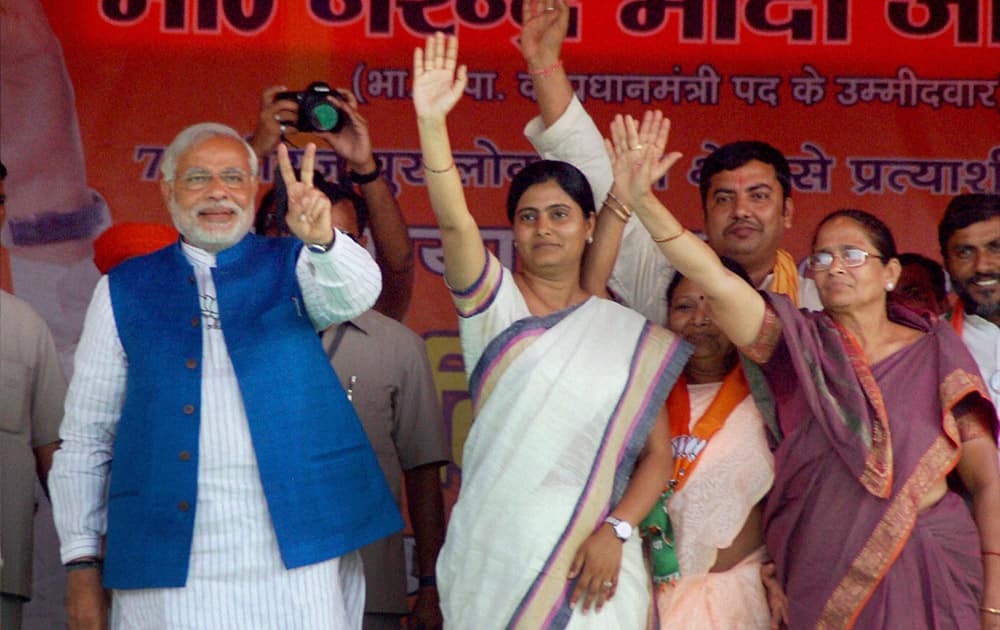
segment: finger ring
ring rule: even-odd
[[[299,220],[302,221],[306,221],[307,219],[307,215],[304,213],[303,213],[299,215]]]
[[[546,12],[555,11],[556,9],[555,7],[551,6],[544,8],[545,13]]]
[[[644,148],[644,144],[638,144],[633,147],[632,146],[630,150],[635,151],[640,151]]]
[[[274,114],[273,117],[273,119],[277,122],[281,123],[282,121],[279,115],[278,114]]]
[[[605,590],[609,590],[614,586],[614,582],[610,581],[606,581],[602,582],[602,588]]]

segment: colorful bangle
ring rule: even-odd
[[[659,238],[653,237],[653,241],[659,244],[667,243],[677,239],[681,237],[686,231],[683,227],[678,233],[664,238]]]
[[[456,166],[453,160],[450,165],[443,169],[434,169],[430,167],[422,160],[423,170],[426,172],[438,174],[442,174],[447,172]]]
[[[533,77],[544,77],[548,76],[554,72],[562,67],[562,63],[561,59],[549,66],[543,68],[539,70],[529,71],[529,75]]]

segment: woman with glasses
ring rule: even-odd
[[[1000,476],[996,463],[997,418],[972,358],[946,324],[888,304],[887,295],[898,281],[900,266],[890,231],[878,218],[860,210],[841,210],[828,215],[816,229],[809,264],[825,310],[815,313],[795,309],[785,296],[755,290],[721,265],[714,251],[689,231],[655,198],[651,186],[673,163],[651,144],[638,144],[635,120],[618,117],[613,124],[609,149],[618,188],[629,191],[626,200],[675,267],[703,290],[713,311],[713,320],[750,360],[748,378],[775,445],[775,480],[764,511],[765,540],[788,598],[789,627],[928,628],[1000,627]],[[971,512],[959,493],[964,488],[971,496]]]

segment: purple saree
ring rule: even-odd
[[[960,456],[961,431],[951,411],[965,396],[978,395],[989,401],[977,369],[960,340],[946,324],[926,320],[905,309],[892,309],[891,319],[926,332],[919,340],[870,366],[849,335],[826,314],[799,311],[783,296],[765,293],[769,306],[759,338],[743,352],[761,368],[747,375],[775,439],[775,482],[765,508],[765,539],[789,599],[791,628],[978,628],[982,573],[977,529],[963,500],[951,490],[935,505],[918,514],[919,499],[954,468]]]

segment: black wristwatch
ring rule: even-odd
[[[375,168],[372,172],[363,174],[350,170],[349,177],[352,182],[359,185],[364,185],[374,181],[382,174],[382,162],[378,157],[374,157]]]

